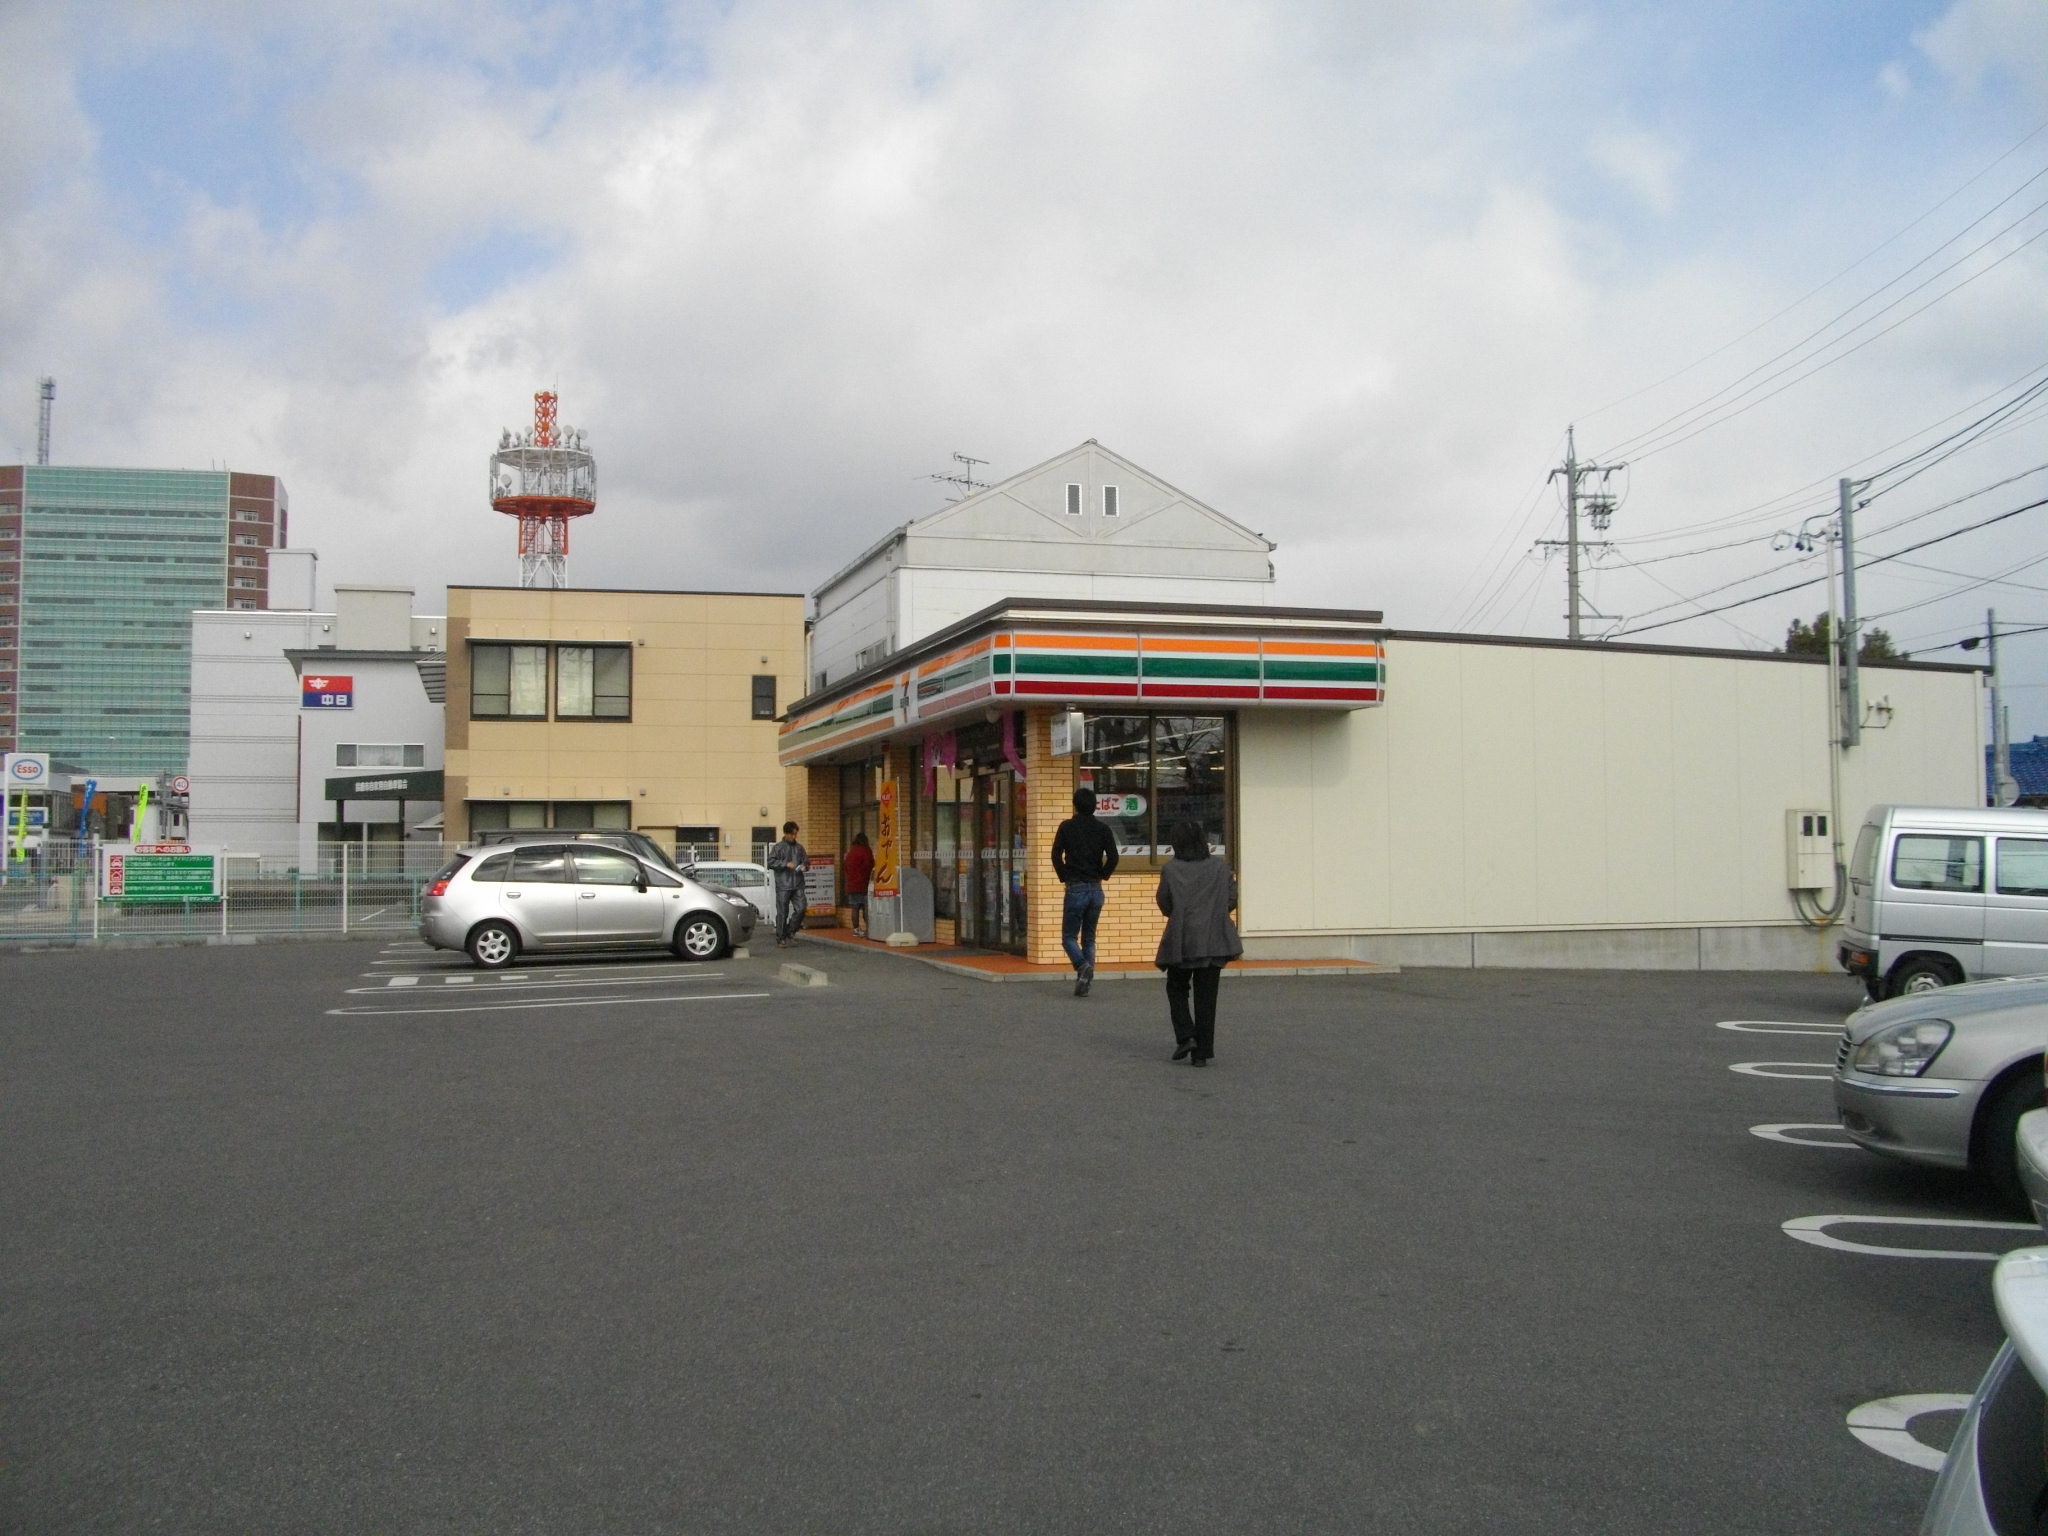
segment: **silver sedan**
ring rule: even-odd
[[[2021,1115],[2044,1104],[2043,1056],[2048,1049],[2048,977],[2025,977],[1966,984],[1870,1004],[1851,1016],[1837,1054],[1832,1086],[1840,1124],[1852,1139],[1869,1150],[1908,1161],[1975,1171],[2014,1202],[2021,1196],[2014,1144]]]

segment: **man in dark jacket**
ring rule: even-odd
[[[1059,825],[1052,845],[1051,860],[1055,874],[1065,887],[1061,943],[1078,974],[1073,995],[1088,996],[1093,975],[1096,927],[1105,901],[1103,883],[1115,871],[1119,857],[1114,835],[1094,814],[1098,798],[1091,787],[1076,788],[1072,800],[1076,814]]]

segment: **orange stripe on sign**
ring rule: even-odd
[[[1257,654],[1259,642],[1254,640],[1191,639],[1146,636],[1146,654],[1217,654],[1248,655]]]
[[[1012,635],[1013,646],[1030,649],[1136,651],[1138,642],[1136,636],[1058,635],[1020,634]]]
[[[920,678],[927,677],[989,650],[993,642],[986,638],[950,652],[943,656],[920,666],[917,674]]]
[[[1380,653],[1379,644],[1371,642],[1358,644],[1329,642],[1305,642],[1269,640],[1264,643],[1267,655],[1280,655],[1377,658]]]

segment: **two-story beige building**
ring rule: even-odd
[[[805,687],[805,598],[797,594],[450,587],[448,601],[445,836],[452,841],[501,828],[631,828],[705,858],[749,859],[785,817],[785,775],[777,760],[777,716]]]

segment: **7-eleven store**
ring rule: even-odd
[[[1383,690],[1380,614],[1279,608],[1013,599],[992,606],[790,707],[780,735],[779,759],[792,773],[789,806],[814,854],[841,853],[860,829],[877,845],[883,804],[893,802],[905,880],[929,883],[936,941],[1009,951],[1037,963],[1060,964],[1061,889],[1050,867],[1050,843],[1078,785],[1091,785],[1123,851],[1098,934],[1098,958],[1106,963],[1150,961],[1163,923],[1152,898],[1174,820],[1193,815],[1239,868],[1242,800],[1262,768],[1245,757],[1246,723],[1270,712],[1352,711],[1380,704]],[[1244,926],[1258,927],[1258,885],[1242,882]]]

